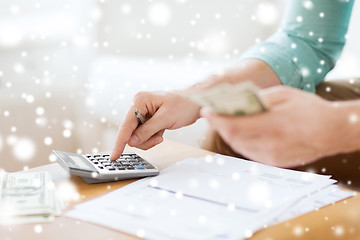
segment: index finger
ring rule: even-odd
[[[119,158],[123,152],[125,147],[133,133],[138,126],[138,120],[135,115],[133,111],[133,105],[129,110],[122,124],[119,128],[119,129],[115,145],[112,153],[110,157],[110,160],[115,160]]]
[[[265,133],[266,129],[269,125],[273,124],[273,119],[269,117],[269,113],[267,112],[259,114],[242,116],[220,115],[212,111],[208,108],[202,108],[200,114],[205,118],[206,118],[210,125],[216,130],[221,133],[232,136],[236,135],[238,138],[242,137],[246,138],[260,136]]]
[[[295,89],[285,86],[274,86],[276,87],[265,88],[267,89],[262,89],[261,92],[262,96],[266,98],[270,106],[270,108],[282,103],[288,100],[293,96],[297,94],[301,91],[303,93],[305,92],[297,89]]]

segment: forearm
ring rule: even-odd
[[[261,88],[266,88],[277,85],[281,85],[280,81],[276,74],[271,67],[264,62],[260,60],[256,59],[247,59],[240,62],[236,65],[223,71],[221,74],[217,74],[210,76],[205,80],[195,84],[191,86],[185,90],[201,90],[210,88],[220,84],[225,84],[225,83],[234,85],[240,83],[244,81],[252,81]]]

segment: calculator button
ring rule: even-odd
[[[101,156],[99,155],[93,155],[93,157],[97,158]]]
[[[126,170],[126,168],[124,167],[117,167],[118,170]]]
[[[104,169],[104,167],[102,166],[98,166],[99,169]]]
[[[107,158],[111,156],[107,154],[104,154],[103,157],[107,157]]]
[[[143,165],[139,164],[138,165],[134,165],[135,168],[138,169],[145,169],[145,167]]]
[[[128,170],[134,170],[135,168],[131,166],[125,168]]]

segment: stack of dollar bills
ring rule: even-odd
[[[0,224],[7,224],[29,223],[42,222],[46,222],[54,220],[54,217],[60,215],[65,206],[62,200],[57,193],[51,174],[46,172],[28,172],[22,173],[0,173]]]
[[[253,83],[248,81],[236,85],[224,84],[208,89],[201,91],[196,91],[188,93],[184,96],[201,106],[207,107],[211,108],[214,112],[221,114],[230,115],[248,115],[263,112],[268,109],[268,104],[266,100],[262,96],[260,93],[260,89]]]

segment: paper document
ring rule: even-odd
[[[159,176],[140,180],[97,199],[78,205],[65,215],[70,217],[92,222],[149,239],[242,239],[250,236],[256,231],[264,227],[292,218],[334,202],[351,196],[351,192],[340,191],[334,184],[335,181],[326,176],[283,169],[241,159],[217,155],[218,156],[195,159],[190,157],[161,171]]]

